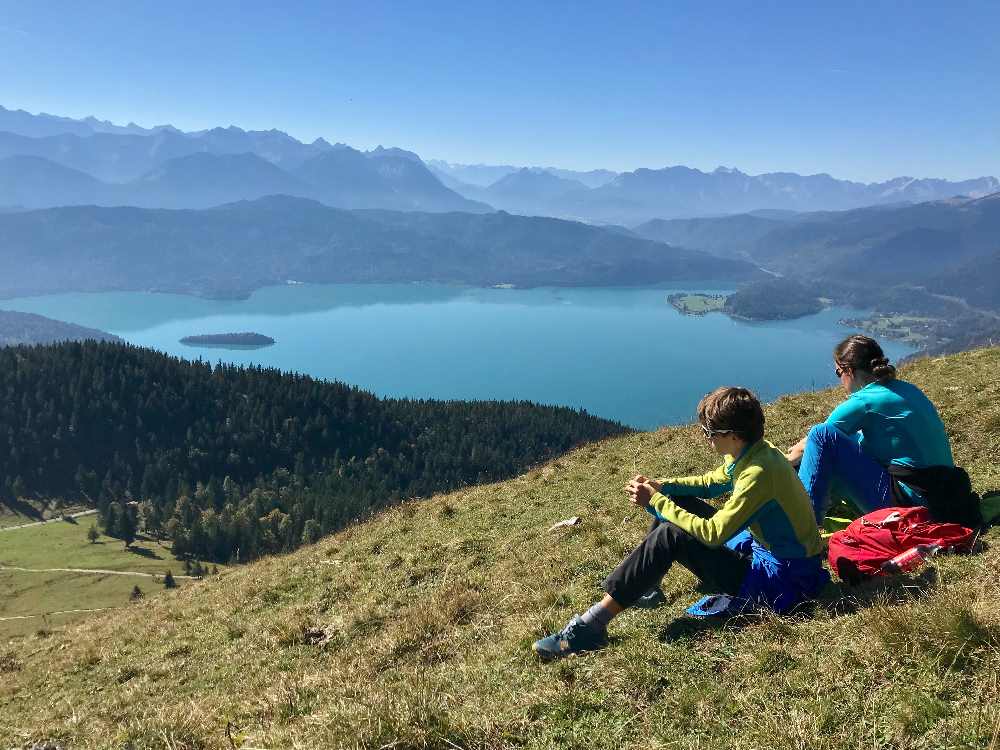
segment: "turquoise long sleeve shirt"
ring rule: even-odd
[[[917,468],[940,465],[954,466],[950,442],[944,426],[933,404],[919,388],[908,382],[893,378],[885,383],[871,383],[853,393],[832,412],[825,422],[849,435],[858,433],[860,443],[865,451],[884,466],[894,463]]]

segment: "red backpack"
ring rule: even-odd
[[[923,544],[936,544],[948,550],[969,551],[974,541],[975,530],[953,523],[940,523],[932,521],[928,508],[921,506],[908,507],[890,507],[874,511],[853,521],[846,529],[834,533],[829,540],[828,559],[831,567],[844,582],[856,583],[868,577],[885,574],[880,568],[884,563],[907,550]]]

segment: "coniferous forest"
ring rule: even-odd
[[[370,511],[400,500],[513,476],[578,444],[623,432],[623,426],[575,410],[520,402],[479,402],[381,399],[351,386],[262,368],[191,362],[122,343],[90,342],[0,349],[0,464],[0,491],[8,498],[31,496],[82,499],[98,509],[107,532],[129,542],[138,529],[173,542],[175,552],[220,561],[241,561],[307,544]]]

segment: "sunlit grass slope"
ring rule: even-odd
[[[517,479],[405,504],[290,556],[268,559],[48,637],[32,637],[0,651],[0,747],[24,746],[41,739],[58,740],[73,748],[557,748],[1000,748],[1000,533],[986,535],[987,549],[976,556],[943,558],[920,575],[850,590],[834,586],[811,617],[764,617],[718,629],[701,629],[680,618],[684,605],[697,596],[691,576],[678,569],[666,581],[668,604],[657,610],[626,613],[615,624],[611,649],[555,664],[538,664],[529,649],[532,640],[592,602],[601,579],[644,534],[646,519],[624,503],[620,485],[636,470],[653,474],[697,471],[715,462],[695,427],[680,427],[588,445]],[[968,467],[979,491],[1000,488],[1000,348],[917,362],[902,373],[927,390],[942,409],[960,462]],[[828,412],[839,394],[823,391],[782,398],[767,409],[769,438],[787,444]],[[584,522],[549,534],[551,523],[577,514]]]

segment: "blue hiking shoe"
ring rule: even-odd
[[[533,649],[538,656],[545,660],[555,659],[598,649],[607,644],[606,632],[599,631],[575,615],[561,631],[536,641],[533,645]]]

